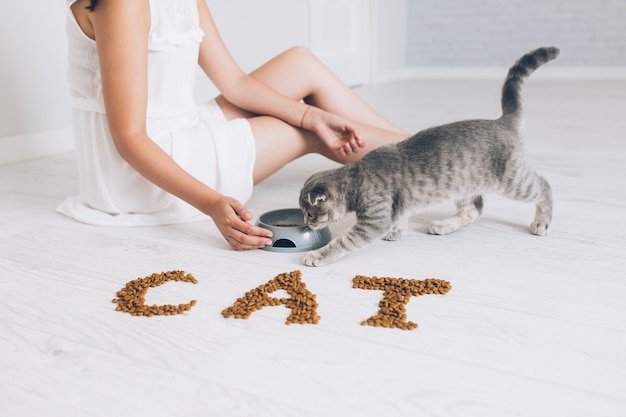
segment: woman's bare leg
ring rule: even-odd
[[[339,155],[328,148],[324,144],[313,132],[295,127],[278,119],[266,116],[248,118],[256,141],[256,160],[254,170],[254,181],[256,185],[280,169],[288,163],[300,157],[310,153],[322,154],[332,160],[344,164],[356,161],[368,152],[382,145],[403,140],[407,137],[407,133],[390,132],[386,130],[367,125],[357,125],[365,145],[355,153],[344,156]]]
[[[305,102],[348,119],[359,129],[360,135],[365,143],[365,147],[347,156],[340,156],[328,149],[318,137],[312,132],[294,127],[276,118],[254,115],[235,106],[222,96],[217,97],[217,101],[228,119],[240,117],[248,118],[256,140],[257,154],[254,173],[255,184],[260,182],[294,159],[309,153],[320,153],[340,163],[352,162],[376,147],[405,139],[410,135],[380,115],[340,80],[327,68],[306,48],[295,47],[279,55],[254,71],[250,75],[268,85],[288,97]]]
[[[302,47],[294,47],[277,56],[251,73],[250,75],[270,86],[284,95],[295,100],[301,100],[327,111],[341,116],[356,124],[369,125],[394,132],[407,133],[383,117],[348,87],[306,48]],[[221,95],[217,102],[223,107],[228,118],[230,111],[234,111],[234,117],[253,116],[249,113],[243,112],[232,105],[226,105],[227,102]]]

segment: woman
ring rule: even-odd
[[[80,221],[105,225],[148,225],[198,220],[200,216],[209,215],[231,247],[237,250],[258,248],[271,244],[271,232],[250,224],[252,216],[243,205],[251,195],[253,185],[265,179],[287,163],[307,153],[316,152],[342,163],[348,163],[381,144],[401,140],[408,135],[375,112],[327,69],[307,49],[299,47],[288,50],[248,75],[235,62],[220,37],[204,0],[68,0],[69,83],[73,100],[73,115],[80,183],[80,197],[67,199],[58,210]],[[197,106],[193,99],[193,84],[198,64],[222,94],[214,100]]]

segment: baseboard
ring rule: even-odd
[[[508,71],[508,67],[406,67],[375,74],[372,84],[379,84],[410,79],[502,79]],[[553,67],[545,66],[532,75],[534,79],[569,80],[626,80],[626,67]]]
[[[7,164],[68,151],[74,149],[74,141],[72,129],[69,127],[65,128],[34,132],[10,136],[0,137],[0,165]]]

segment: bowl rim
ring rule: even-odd
[[[263,250],[273,252],[284,253],[305,252],[319,248],[327,244],[332,238],[330,230],[328,226],[314,230],[307,226],[304,221],[304,216],[302,212],[299,208],[284,208],[269,211],[264,213],[259,216],[256,222],[257,226],[269,229],[274,233],[272,240],[272,244],[261,248]],[[292,215],[300,215],[302,225],[294,226],[283,226],[267,223],[267,216],[280,215],[282,214]],[[273,246],[276,242],[283,239],[290,240],[296,247],[291,247]],[[310,242],[297,241],[299,237],[310,240]]]
[[[286,208],[282,209],[278,209],[269,211],[264,213],[259,216],[258,220],[258,224],[272,228],[278,227],[282,229],[292,229],[305,228],[314,231],[305,224],[302,211],[298,208]],[[269,223],[263,219],[267,219],[267,216],[280,213],[281,214],[293,213],[294,214],[300,214],[302,218],[302,225],[292,226],[283,226]]]

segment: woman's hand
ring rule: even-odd
[[[340,116],[333,114],[312,106],[310,106],[304,114],[301,123],[301,127],[314,131],[327,146],[333,151],[342,156],[346,156],[352,153],[358,152],[365,144],[361,138],[357,129],[349,122]]]
[[[217,227],[232,249],[237,250],[245,250],[261,248],[272,244],[271,238],[273,233],[266,229],[261,228],[248,223],[253,217],[251,213],[240,203],[235,199],[228,197],[223,197],[211,206],[209,213]]]

